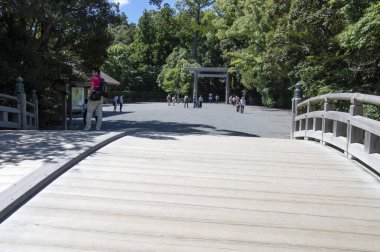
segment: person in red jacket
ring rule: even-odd
[[[87,110],[86,125],[84,129],[85,130],[90,130],[91,128],[91,121],[94,110],[97,118],[96,125],[96,130],[100,130],[102,122],[102,104],[103,104],[101,95],[100,90],[101,77],[99,68],[94,67],[92,71],[92,77],[90,81],[89,82],[91,85],[88,95],[89,98]]]

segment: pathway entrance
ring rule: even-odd
[[[198,79],[203,77],[212,78],[225,78],[226,83],[225,92],[225,103],[228,104],[228,100],[230,93],[230,75],[228,71],[228,68],[221,68],[201,67],[189,67],[184,70],[194,72],[194,82],[193,95],[193,99],[197,99],[198,97]]]

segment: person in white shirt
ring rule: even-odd
[[[235,98],[235,100],[236,112],[239,112],[240,108],[240,99],[237,95]]]
[[[246,104],[246,99],[245,101],[244,95],[240,100],[240,110],[242,114],[244,112],[244,108]]]
[[[113,100],[114,111],[112,112],[116,112],[118,100],[118,96],[115,96]]]
[[[203,98],[201,95],[198,100],[199,102],[199,108],[202,108]]]
[[[122,112],[123,102],[123,98],[122,94],[119,98],[120,112]]]
[[[169,93],[166,99],[167,99],[168,106],[170,106],[172,99],[171,101],[171,96]]]
[[[173,94],[172,98],[172,102],[173,106],[175,106],[176,100],[176,98]]]
[[[184,98],[184,108],[189,108],[188,104],[189,102],[189,97],[186,95]]]

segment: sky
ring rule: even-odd
[[[150,10],[151,9],[156,9],[156,7],[149,4],[149,0],[108,0],[111,2],[119,2],[120,4],[120,11],[125,13],[126,14],[128,18],[128,22],[132,22],[137,23],[139,18],[142,16],[144,10],[146,9]],[[163,3],[169,3],[173,8],[176,1],[176,0],[164,0]]]

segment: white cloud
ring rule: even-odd
[[[128,5],[130,1],[128,0],[110,0],[110,2],[119,3],[121,7],[123,5]]]

